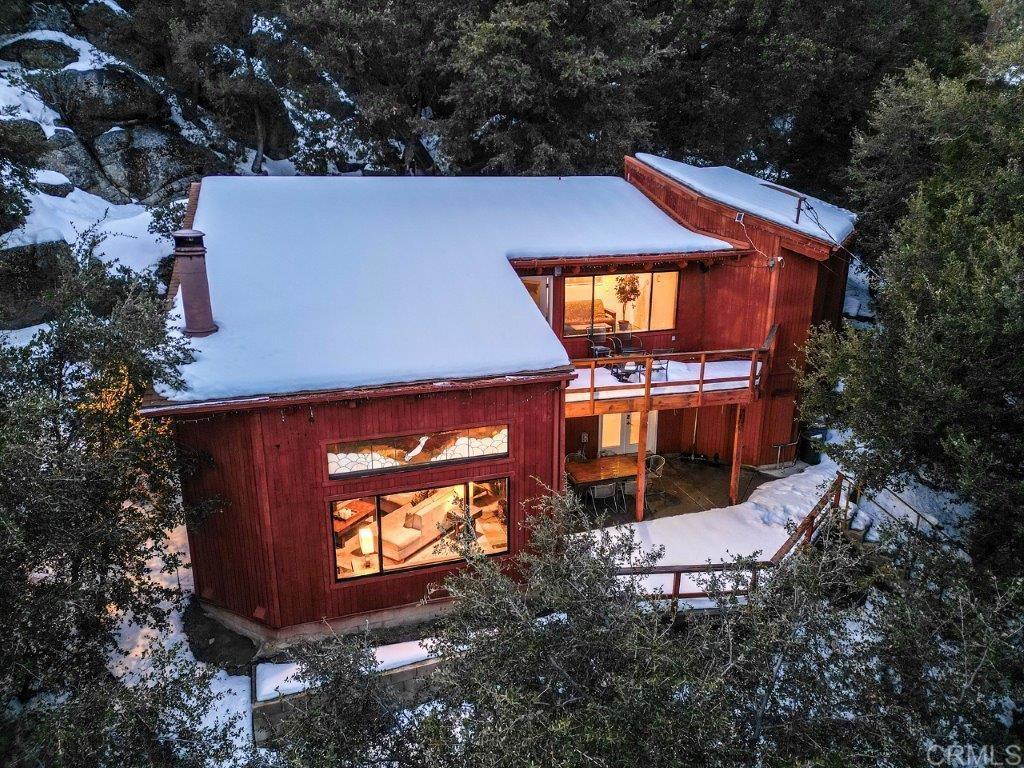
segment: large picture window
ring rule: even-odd
[[[327,446],[328,476],[333,480],[345,475],[399,469],[407,467],[486,457],[508,455],[508,425],[489,426],[371,440],[333,443]]]
[[[459,560],[459,543],[463,536],[473,536],[484,554],[500,554],[508,551],[508,479],[499,479],[482,482],[470,482],[442,487],[330,502],[336,579],[340,581],[370,575]]]
[[[565,278],[565,303],[563,336],[587,336],[591,331],[602,332],[669,330],[675,328],[678,285],[678,271],[664,272],[631,273]]]

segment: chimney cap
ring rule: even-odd
[[[204,233],[198,230],[192,229],[179,229],[172,233],[176,253],[183,255],[192,255],[201,252],[205,252],[204,239]]]

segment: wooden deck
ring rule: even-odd
[[[566,390],[566,418],[648,410],[665,410],[728,404],[748,404],[759,398],[764,373],[770,370],[777,329],[773,327],[761,347],[753,348],[660,353],[574,360],[576,376]]]

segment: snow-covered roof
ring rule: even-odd
[[[835,244],[841,244],[853,233],[856,217],[854,213],[824,201],[726,166],[700,167],[645,153],[636,153],[636,159],[680,182],[703,196],[801,233]],[[797,208],[800,197],[805,200],[797,222]]]
[[[187,402],[546,371],[570,365],[566,352],[522,285],[508,259],[716,251],[732,246],[679,226],[625,180],[613,177],[509,178],[212,177],[203,180],[194,227],[205,233],[212,310],[220,331],[192,341],[198,358],[183,370],[188,390],[167,395],[172,401]],[[180,293],[174,310],[181,314]]]

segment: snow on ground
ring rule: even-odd
[[[747,501],[737,505],[700,512],[616,526],[621,529],[632,529],[641,545],[649,551],[661,546],[665,549],[658,565],[693,565],[728,562],[739,556],[757,555],[758,559],[770,559],[791,536],[787,523],[800,524],[836,476],[837,466],[826,458],[818,465],[781,479],[768,482],[755,489]],[[659,575],[645,578],[644,582],[653,593],[659,590],[671,591],[673,576]],[[694,579],[684,576],[681,582],[681,592],[700,591],[701,587]]]
[[[914,480],[908,480],[905,487],[898,492],[887,489],[862,499],[858,505],[857,512],[851,524],[852,529],[867,530],[866,539],[877,540],[881,526],[895,518],[926,532],[936,530],[955,539],[958,537],[958,525],[972,513],[973,506],[960,500],[950,493],[930,488]]]
[[[171,252],[171,246],[148,232],[151,216],[143,206],[135,204],[115,205],[100,197],[76,188],[66,197],[58,197],[39,192],[29,194],[32,208],[23,226],[0,237],[0,247],[11,247],[62,240],[73,243],[80,233],[100,221],[99,231],[108,236],[98,249],[100,254],[108,263],[114,260],[139,272],[154,266],[160,259]]]
[[[146,653],[158,643],[167,648],[176,648],[180,664],[184,666],[201,666],[190,651],[185,633],[182,612],[176,609],[171,613],[169,630],[162,632],[140,627],[127,618],[118,631],[118,644],[126,656],[112,659],[111,670],[130,682],[138,677],[149,663]],[[211,688],[214,693],[222,695],[203,722],[204,726],[227,722],[237,717],[236,740],[240,748],[248,746],[252,738],[251,724],[250,679],[246,676],[232,676],[219,669],[212,681]],[[151,577],[169,587],[179,586],[183,593],[190,594],[193,589],[192,571],[186,567],[172,574],[161,572],[158,562],[150,565]],[[169,542],[173,550],[185,554],[187,559],[188,547],[184,525],[171,532]]]
[[[256,699],[261,702],[273,700],[279,696],[294,694],[306,689],[309,685],[302,678],[300,666],[296,661],[286,663],[263,663],[256,666]],[[423,639],[392,644],[375,648],[376,664],[377,670],[382,672],[424,661],[432,657],[428,648],[431,638]]]

